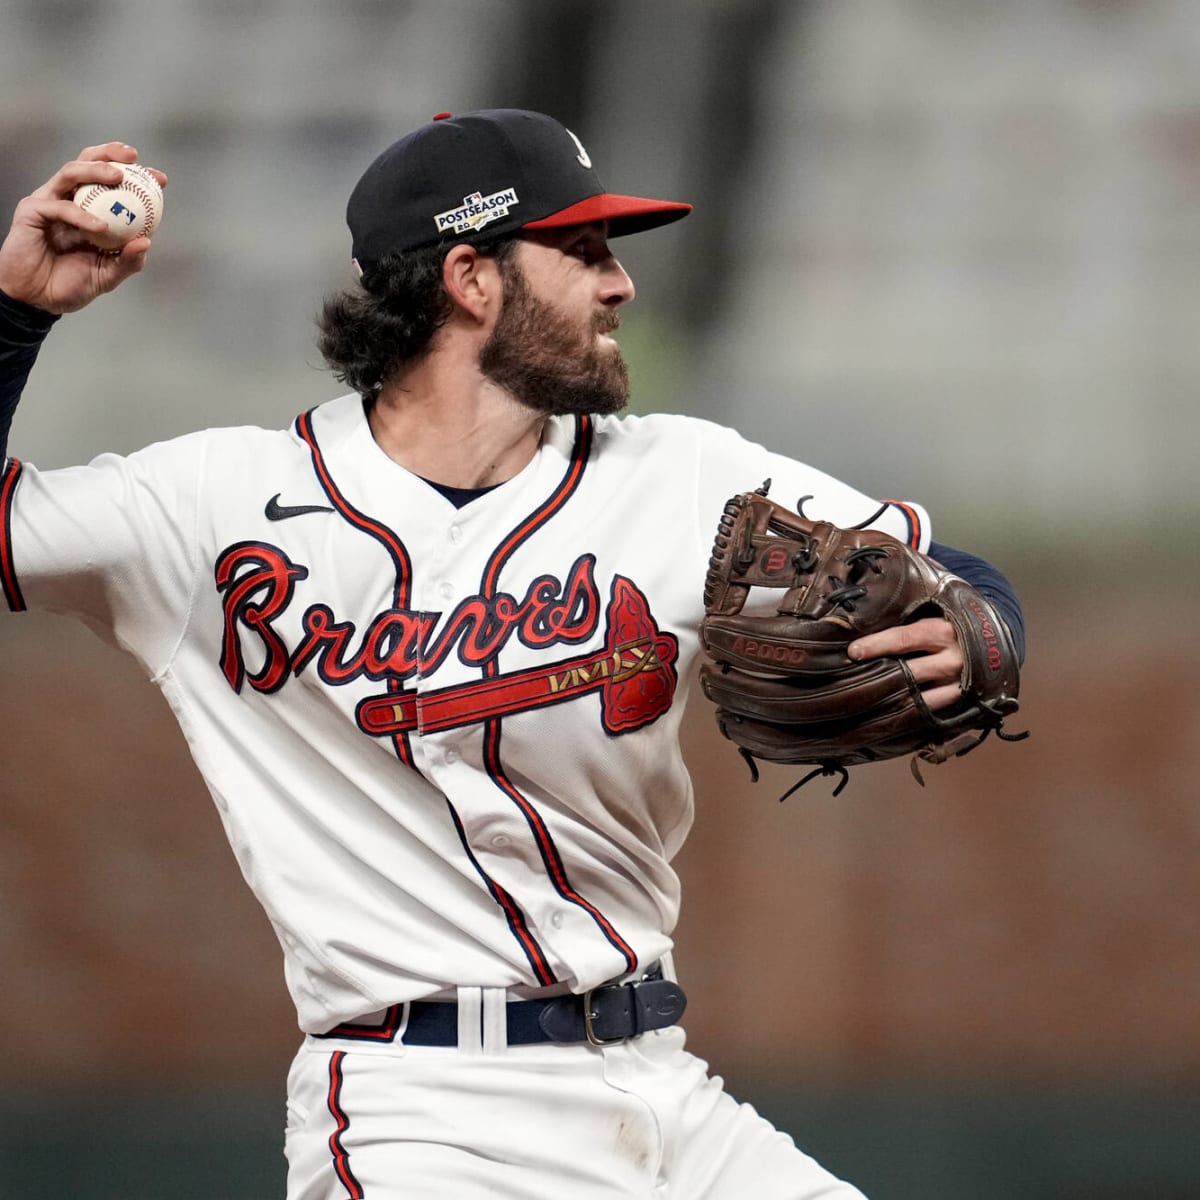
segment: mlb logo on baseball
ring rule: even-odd
[[[158,181],[150,171],[140,165],[118,163],[123,179],[117,184],[90,183],[75,189],[72,198],[85,211],[106,221],[107,230],[89,235],[92,243],[104,249],[115,250],[137,237],[152,235],[161,220],[163,208],[163,193]]]

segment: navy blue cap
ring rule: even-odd
[[[346,210],[355,260],[360,266],[377,261],[383,256],[483,233],[490,235],[607,220],[609,236],[621,236],[664,225],[688,215],[692,205],[610,193],[600,183],[587,151],[576,136],[550,116],[522,109],[489,109],[454,116],[444,112],[387,148],[367,169],[353,191]]]

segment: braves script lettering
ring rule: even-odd
[[[223,593],[224,626],[220,661],[223,674],[237,693],[247,681],[256,691],[273,692],[282,685],[288,674],[288,650],[271,623],[291,603],[296,581],[308,577],[307,568],[293,564],[279,548],[255,543],[238,543],[219,555],[215,572],[217,590]],[[239,624],[260,639],[264,652],[264,663],[258,672],[247,673],[237,633]]]
[[[276,625],[294,599],[296,583],[310,575],[306,567],[293,563],[282,549],[262,543],[238,543],[219,555],[215,575],[224,615],[220,668],[232,688],[272,692],[310,667],[329,685],[339,686],[361,678],[388,682],[393,688],[418,674],[427,681],[453,652],[465,666],[483,668],[494,661],[513,636],[529,648],[542,649],[588,641],[598,628],[602,605],[594,576],[595,556],[585,554],[575,561],[564,582],[545,574],[532,581],[521,598],[505,592],[466,598],[448,614],[393,608],[378,613],[361,632],[352,621],[340,620],[327,604],[313,603],[302,613],[300,642],[290,648]],[[604,725],[612,734],[641,726],[667,710],[674,692],[677,639],[656,628],[643,595],[630,581],[617,576],[608,608],[604,648],[598,655],[548,662],[545,667],[430,692],[423,702],[413,692],[393,691],[359,704],[359,727],[373,736],[475,722],[602,688]],[[248,646],[263,663],[253,672],[246,665]],[[419,720],[421,706],[428,708],[430,721]]]

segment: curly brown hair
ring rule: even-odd
[[[373,401],[387,380],[428,353],[435,334],[452,313],[451,302],[442,283],[442,263],[450,247],[445,243],[402,254],[392,254],[366,266],[357,286],[326,297],[317,318],[318,333],[317,346],[334,376],[369,401]],[[470,241],[482,256],[496,259],[503,269],[515,250],[516,235]]]

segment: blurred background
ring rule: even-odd
[[[351,0],[0,0],[0,203],[6,212],[84,144],[126,139],[172,177],[149,271],[103,303],[58,325],[28,389],[9,444],[21,458],[52,468],[217,423],[277,426],[339,390],[311,346],[320,296],[350,281],[344,199],[377,151],[437,111],[512,104],[549,110],[581,136],[608,187],[695,202],[689,221],[616,246],[640,291],[621,328],[640,410],[685,411],[725,422],[876,494],[925,502],[940,540],[982,553],[1007,571],[1026,601],[1030,645],[1020,716],[1034,735],[928,771],[922,790],[902,762],[859,769],[836,801],[823,779],[776,803],[796,775],[773,769],[755,786],[700,707],[687,725],[697,780],[697,827],[679,862],[685,885],[678,968],[691,996],[689,1040],[729,1085],[874,1200],[1183,1200],[1200,1196],[1200,642],[1191,621],[1200,576],[1194,467],[1200,440],[1200,6],[1183,0]],[[0,1195],[106,1200],[269,1200],[283,1195],[283,1076],[298,1041],[273,936],[241,880],[167,707],[129,661],[64,620],[0,617]]]

